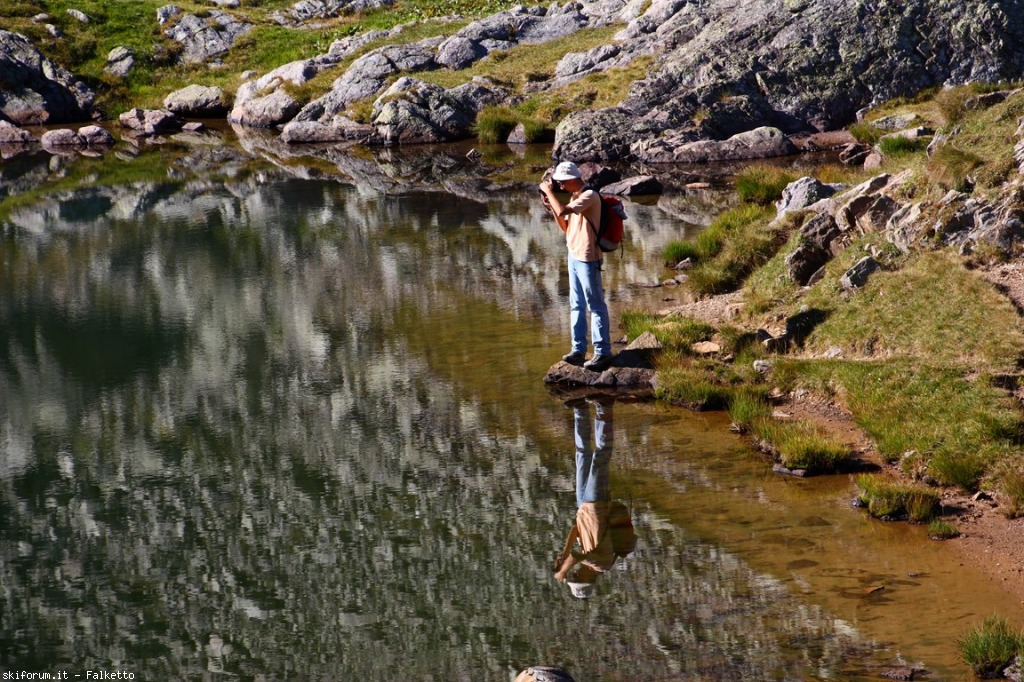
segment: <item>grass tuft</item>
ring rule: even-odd
[[[518,123],[516,115],[508,106],[493,106],[482,109],[478,114],[476,119],[475,130],[477,136],[482,143],[497,143],[504,142]]]
[[[664,353],[658,357],[658,380],[655,396],[659,399],[695,410],[718,410],[726,408],[731,396],[731,389],[717,381],[713,374],[683,362],[681,357],[672,353]]]
[[[948,190],[967,191],[971,188],[972,183],[970,179],[973,172],[985,163],[977,154],[962,150],[950,144],[945,144],[937,149],[929,159],[926,167],[928,175],[930,181]]]
[[[863,144],[872,145],[876,144],[885,132],[879,128],[867,123],[857,123],[849,125],[848,132],[859,142]]]
[[[906,516],[911,521],[921,523],[929,521],[938,513],[940,505],[940,496],[938,492],[920,485],[898,483],[885,476],[868,474],[857,477],[857,485],[861,490],[860,499],[866,504],[871,515],[878,518]]]
[[[737,193],[742,201],[749,202],[764,206],[771,204],[780,199],[783,191],[787,185],[798,178],[792,171],[775,166],[764,164],[757,164],[748,167],[737,174],[735,182]]]
[[[943,519],[933,519],[928,526],[928,534],[931,539],[940,540],[952,539],[960,536],[960,532],[950,523]]]
[[[1010,519],[1024,517],[1024,470],[1019,465],[1005,464],[997,477],[997,485],[1000,495],[1000,511]]]
[[[811,473],[819,473],[832,472],[849,458],[850,454],[849,448],[817,428],[806,424],[787,422],[766,422],[762,421],[756,430],[760,437],[771,443],[782,465],[791,470],[805,470]]]
[[[744,204],[723,214],[697,237],[697,247],[701,257],[696,267],[688,271],[689,284],[694,291],[704,294],[716,294],[728,292],[739,286],[748,275],[770,260],[787,238],[798,217],[790,216],[779,222],[769,222],[775,209],[749,204]]]
[[[957,643],[961,658],[979,678],[990,679],[1001,677],[1004,670],[1016,657],[1024,645],[1024,636],[1018,632],[1014,632],[1003,618],[994,615],[985,619],[982,625],[974,628],[959,639]]]
[[[927,145],[920,139],[914,139],[898,136],[880,138],[877,145],[884,156],[898,158],[911,154],[923,151]]]
[[[667,351],[686,355],[690,353],[690,347],[695,343],[709,340],[715,332],[714,327],[700,320],[676,316],[663,316],[648,312],[626,311],[620,315],[620,323],[629,339],[633,340],[645,332],[650,331]]]

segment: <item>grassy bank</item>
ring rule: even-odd
[[[1007,516],[1024,514],[1024,411],[1006,386],[1015,384],[1024,355],[1024,326],[1014,304],[982,276],[993,256],[976,252],[968,257],[937,247],[902,253],[879,233],[857,235],[825,268],[823,277],[811,287],[800,287],[789,278],[785,258],[802,244],[799,229],[807,216],[796,213],[777,221],[771,203],[780,196],[786,172],[754,168],[735,180],[745,202],[721,216],[694,240],[669,244],[663,253],[666,266],[690,258],[689,287],[700,295],[742,290],[746,311],[726,328],[702,328],[701,336],[710,339],[747,339],[743,344],[724,342],[716,356],[699,358],[677,348],[692,340],[672,341],[673,330],[654,319],[645,325],[670,349],[658,358],[660,397],[690,407],[729,409],[736,427],[747,431],[784,465],[826,472],[845,460],[830,447],[829,434],[774,419],[768,391],[794,392],[801,389],[828,397],[848,409],[855,422],[874,443],[882,460],[901,473],[903,483],[864,478],[860,482],[865,505],[877,516],[899,516],[924,523],[936,514],[938,485],[995,492]],[[950,189],[967,190],[982,199],[993,199],[1017,173],[1012,154],[1017,122],[1024,112],[1024,95],[1018,93],[990,108],[971,108],[977,89],[969,87],[887,104],[869,115],[856,132],[863,139],[876,142],[885,159],[881,172],[909,171],[900,200],[936,202]],[[926,141],[885,140],[871,122],[892,114],[916,115],[916,125],[932,125],[947,133],[955,122],[960,130],[951,142],[929,158]],[[869,252],[882,266],[859,291],[845,291],[838,282],[849,267]],[[767,348],[751,338],[755,328],[789,327],[788,339]],[[812,443],[813,459],[795,455],[790,443]],[[751,370],[754,360],[769,360],[772,369],[763,375]],[[955,529],[936,526],[936,535],[949,536]],[[924,213],[922,221],[935,220],[936,214]],[[836,181],[833,169],[825,181]]]
[[[455,32],[469,20],[515,6],[511,0],[399,0],[391,7],[350,14],[312,23],[312,27],[281,26],[274,18],[275,12],[285,12],[294,2],[282,0],[243,0],[239,8],[223,10],[254,26],[214,67],[176,63],[181,46],[164,35],[156,20],[156,9],[168,4],[162,0],[139,0],[133,3],[116,0],[0,0],[0,13],[5,29],[26,35],[47,56],[82,79],[97,92],[97,108],[110,118],[133,106],[157,107],[168,92],[192,83],[221,86],[232,94],[240,83],[240,74],[250,69],[263,73],[283,64],[325,53],[335,40],[372,30],[388,29],[415,21],[460,17],[452,22],[429,21],[387,43],[409,42],[433,35]],[[109,52],[118,46],[131,47],[137,63],[127,78],[113,77],[103,72]],[[365,45],[353,58],[329,71],[331,75],[320,80],[321,91],[306,90],[307,99],[325,92],[331,83],[355,57],[385,43]],[[205,17],[218,8],[202,3],[185,1],[175,3],[183,12]],[[70,9],[82,10],[91,20],[83,24],[66,12]],[[55,38],[45,27],[49,22],[63,34]],[[32,21],[39,14],[49,15],[45,21]]]

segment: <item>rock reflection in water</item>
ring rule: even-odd
[[[247,175],[227,183],[141,185],[138,191],[107,189],[108,215],[61,214],[61,203],[96,195],[60,196],[17,210],[3,227],[0,360],[0,658],[9,669],[125,669],[148,681],[205,677],[222,671],[246,679],[508,679],[532,660],[564,665],[578,680],[783,679],[836,675],[863,644],[850,629],[713,543],[699,541],[636,499],[640,548],[606,577],[610,598],[575,601],[551,577],[552,538],[564,532],[575,472],[555,452],[571,439],[572,426],[540,383],[545,351],[563,345],[558,289],[564,246],[542,225],[542,211],[515,197],[467,207],[442,194],[389,197],[320,182]],[[642,443],[658,419],[619,405],[615,416],[632,415],[629,430],[613,434],[618,453]],[[644,265],[642,245],[608,268],[612,278]],[[120,338],[135,328],[145,343],[130,356]],[[80,356],[111,364],[101,376],[81,369]],[[705,438],[681,429],[674,437],[710,448]],[[78,343],[73,355],[59,345],[66,336]],[[79,320],[96,332],[77,336]]]

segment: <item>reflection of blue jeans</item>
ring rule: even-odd
[[[570,255],[568,259],[568,266],[570,297],[570,320],[573,352],[585,353],[587,348],[587,326],[586,311],[590,310],[592,338],[595,354],[604,356],[611,355],[610,328],[609,315],[602,286],[601,261],[589,262],[578,261]]]
[[[605,406],[598,403],[592,432],[589,403],[574,406],[575,443],[576,447],[576,489],[577,507],[586,502],[610,501],[609,478],[609,465],[613,449],[614,429],[611,404]],[[594,437],[594,449],[590,448],[592,436]]]

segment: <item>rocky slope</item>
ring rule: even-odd
[[[859,110],[896,97],[913,95],[928,87],[1018,79],[1024,68],[1024,0],[989,0],[967,4],[953,0],[724,0],[711,3],[682,0],[598,0],[507,9],[443,35],[405,45],[397,38],[403,27],[359,34],[334,42],[327,52],[248,78],[238,90],[228,116],[236,124],[271,128],[293,123],[285,139],[294,142],[352,139],[379,144],[434,142],[469,138],[477,113],[498,101],[511,105],[534,93],[557,89],[585,75],[628,64],[640,56],[657,55],[643,79],[633,82],[617,107],[572,113],[558,125],[554,155],[586,160],[632,159],[650,163],[686,163],[787,154],[796,150],[783,135],[834,129],[854,121]],[[22,36],[0,31],[0,78],[6,85],[0,101],[0,119],[22,124],[83,120],[91,115],[92,92],[54,65],[47,65]],[[608,24],[623,26],[612,43],[581,52],[568,52],[547,77],[533,77],[518,93],[486,80],[448,89],[419,82],[414,74],[439,69],[469,72],[486,55],[520,45],[542,43]],[[202,45],[192,49],[186,41],[183,60],[217,61],[249,24],[219,9],[193,33]],[[155,28],[178,41],[189,16],[168,5],[153,18]],[[326,71],[338,74],[327,91],[304,104],[294,96],[294,89]],[[347,107],[366,98],[376,98],[368,126],[349,120]],[[332,12],[331,7],[308,4],[302,11]],[[366,52],[368,41],[396,41]]]

